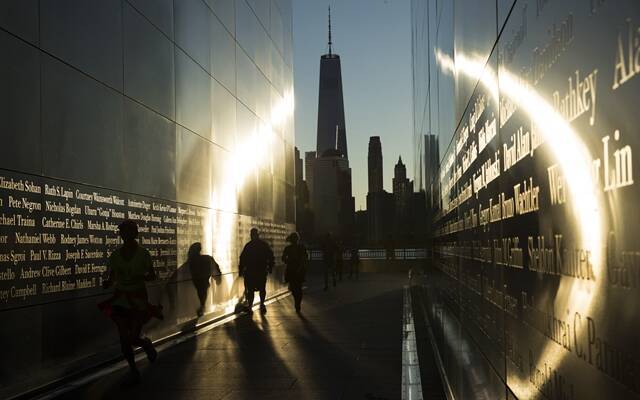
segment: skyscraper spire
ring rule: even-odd
[[[333,53],[333,47],[331,25],[331,7],[328,5],[328,52],[324,54],[320,57],[320,71],[318,105],[317,146],[316,152],[319,158],[323,155],[325,151],[336,149],[344,158],[348,158],[346,131],[344,112],[344,104],[343,100],[340,55]]]
[[[328,43],[329,49],[328,54],[331,55],[332,53],[332,46],[331,27],[331,23],[330,4],[328,7]]]

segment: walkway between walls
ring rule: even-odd
[[[280,297],[270,304],[266,316],[257,312],[234,319],[161,352],[155,364],[149,365],[146,360],[139,362],[143,380],[137,387],[121,387],[126,377],[126,369],[117,370],[89,384],[77,387],[59,398],[68,399],[208,399],[400,399],[402,395],[403,331],[403,286],[407,284],[406,274],[362,273],[358,281],[345,279],[325,292],[319,279],[311,278],[304,297],[301,316],[295,313],[292,296]]]

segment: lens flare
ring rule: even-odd
[[[532,125],[542,137],[544,144],[563,173],[568,186],[569,196],[566,206],[570,207],[578,236],[577,244],[590,254],[595,278],[594,283],[588,283],[572,278],[562,277],[555,298],[556,310],[563,312],[570,306],[574,312],[578,312],[583,315],[590,313],[603,290],[604,256],[601,244],[605,241],[606,223],[603,197],[599,189],[597,178],[592,172],[593,157],[579,134],[538,92],[517,76],[505,69],[499,69],[497,76],[482,57],[456,55],[455,61],[449,56],[438,49],[436,53],[436,60],[444,73],[459,76],[463,75],[477,81],[486,88],[497,103],[500,95],[509,99],[531,119]],[[538,359],[555,369],[560,366],[569,353],[559,348],[558,344],[548,341]],[[508,376],[508,385],[520,395],[533,397],[537,394],[528,379],[522,379],[516,376]],[[582,323],[574,332],[576,337],[583,338],[586,333]]]
[[[218,176],[209,197],[209,208],[205,220],[203,244],[203,251],[213,255],[218,262],[228,287],[232,287],[234,275],[224,273],[233,270],[233,264],[238,259],[235,253],[238,231],[238,217],[237,213],[238,195],[243,190],[248,179],[255,175],[259,169],[267,169],[273,172],[272,159],[272,145],[279,132],[282,132],[292,119],[294,105],[293,89],[290,88],[271,105],[270,121],[260,121],[258,127],[249,132],[238,132],[237,137],[248,138],[244,141],[236,143],[231,153],[224,156],[224,161],[216,164],[216,168],[222,168],[222,172]],[[232,299],[225,307],[232,309],[238,299]]]

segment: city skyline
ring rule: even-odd
[[[0,151],[0,372],[0,399],[47,398],[90,400],[99,398],[336,399],[640,399],[640,348],[634,343],[640,326],[640,226],[634,217],[640,198],[640,114],[640,1],[412,0],[113,0],[13,1],[0,5],[0,112],[3,123]]]
[[[354,201],[352,194],[352,184],[351,169],[349,165],[342,84],[340,56],[332,51],[331,11],[329,7],[328,12],[328,51],[320,57],[318,104],[316,156],[312,162],[314,185],[312,192],[312,208],[314,216],[314,234],[321,235],[332,232],[343,238],[349,238],[353,235]]]
[[[318,97],[319,56],[328,52],[327,23],[327,6],[331,5],[332,13],[333,51],[341,56],[345,118],[348,129],[349,159],[353,176],[353,193],[356,199],[356,209],[366,209],[367,175],[367,152],[369,136],[380,136],[387,155],[383,168],[383,185],[386,190],[391,190],[393,167],[400,154],[407,163],[407,171],[413,171],[412,150],[410,145],[412,134],[412,103],[407,100],[411,95],[411,55],[410,51],[409,0],[393,1],[376,0],[367,3],[367,19],[352,24],[362,12],[362,3],[354,0],[349,0],[342,2],[294,2],[294,60],[296,145],[302,153],[316,149]]]

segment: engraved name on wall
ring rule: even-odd
[[[139,223],[139,243],[150,251],[158,277],[165,280],[176,270],[179,254],[183,257],[192,242],[201,240],[207,209],[58,181],[0,170],[0,310],[81,295],[99,293],[110,253],[120,245],[120,239],[117,232],[117,225],[127,217]]]

